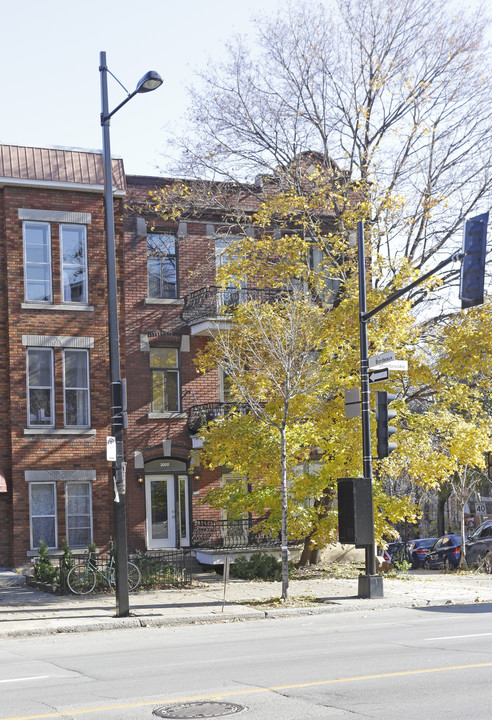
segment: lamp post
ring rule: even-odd
[[[116,459],[113,463],[114,505],[114,535],[116,570],[116,617],[125,617],[129,615],[128,578],[127,567],[128,555],[126,521],[126,485],[123,446],[123,427],[122,384],[120,372],[120,356],[118,318],[114,216],[112,170],[110,143],[110,118],[136,94],[152,91],[161,85],[163,81],[157,72],[150,71],[143,76],[132,93],[128,93],[127,97],[115,108],[110,112],[108,106],[108,98],[107,75],[110,74],[121,84],[107,68],[105,52],[101,52],[99,69],[101,81],[101,117],[104,170],[104,195],[107,259],[108,309],[108,328],[110,363],[111,409],[111,432],[116,444]]]

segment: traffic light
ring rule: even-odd
[[[487,467],[488,479],[492,481],[492,451],[488,451],[486,454],[487,458]]]
[[[377,423],[377,455],[379,459],[385,458],[397,448],[396,443],[389,442],[390,436],[397,432],[397,428],[388,424],[396,415],[396,410],[389,408],[389,403],[396,399],[397,395],[383,391],[377,391],[376,415]]]
[[[485,213],[465,221],[463,241],[463,250],[465,254],[462,260],[459,296],[462,302],[462,309],[469,308],[484,303],[484,285],[487,227],[489,213]]]

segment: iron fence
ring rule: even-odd
[[[188,412],[188,417],[187,426],[190,434],[196,434],[201,428],[217,418],[225,417],[233,411],[239,412],[242,416],[250,412],[250,406],[246,404],[229,402],[230,403],[218,402],[192,406]]]
[[[130,553],[129,558],[139,569],[141,573],[140,588],[144,589],[187,586],[191,584],[192,580],[193,559],[189,550],[171,549]],[[69,561],[61,556],[58,561],[58,583],[60,594],[66,594],[70,592],[67,582],[67,577],[70,570],[74,565],[85,564],[88,558],[88,552],[73,553]],[[92,564],[97,568],[96,579],[96,590],[100,591],[111,589],[105,578],[109,576],[110,555],[106,553],[96,553],[92,552]]]
[[[206,286],[185,296],[182,317],[185,322],[192,322],[207,318],[212,318],[222,315],[231,313],[233,309],[243,303],[251,301],[262,302],[276,302],[282,299],[287,291],[279,289],[247,288],[222,288],[218,286]]]
[[[280,540],[278,535],[265,534],[255,529],[259,526],[248,519],[222,520],[203,520],[197,519],[193,521],[192,542],[193,547],[214,549],[219,548],[233,548],[242,549],[250,547],[279,547]]]

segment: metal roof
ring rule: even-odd
[[[81,189],[102,190],[104,181],[104,170],[102,152],[56,148],[43,148],[8,145],[0,145],[0,185],[11,184],[39,185],[48,186],[75,186]],[[122,158],[112,158],[113,186],[117,194],[123,194],[127,191]]]

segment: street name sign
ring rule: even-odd
[[[370,358],[368,363],[369,367],[373,367],[382,366],[386,367],[388,362],[392,362],[396,360],[395,351],[387,351],[387,352],[376,355]]]
[[[395,360],[384,364],[384,368],[385,368],[391,371],[397,371],[404,372],[408,371],[408,360]]]

